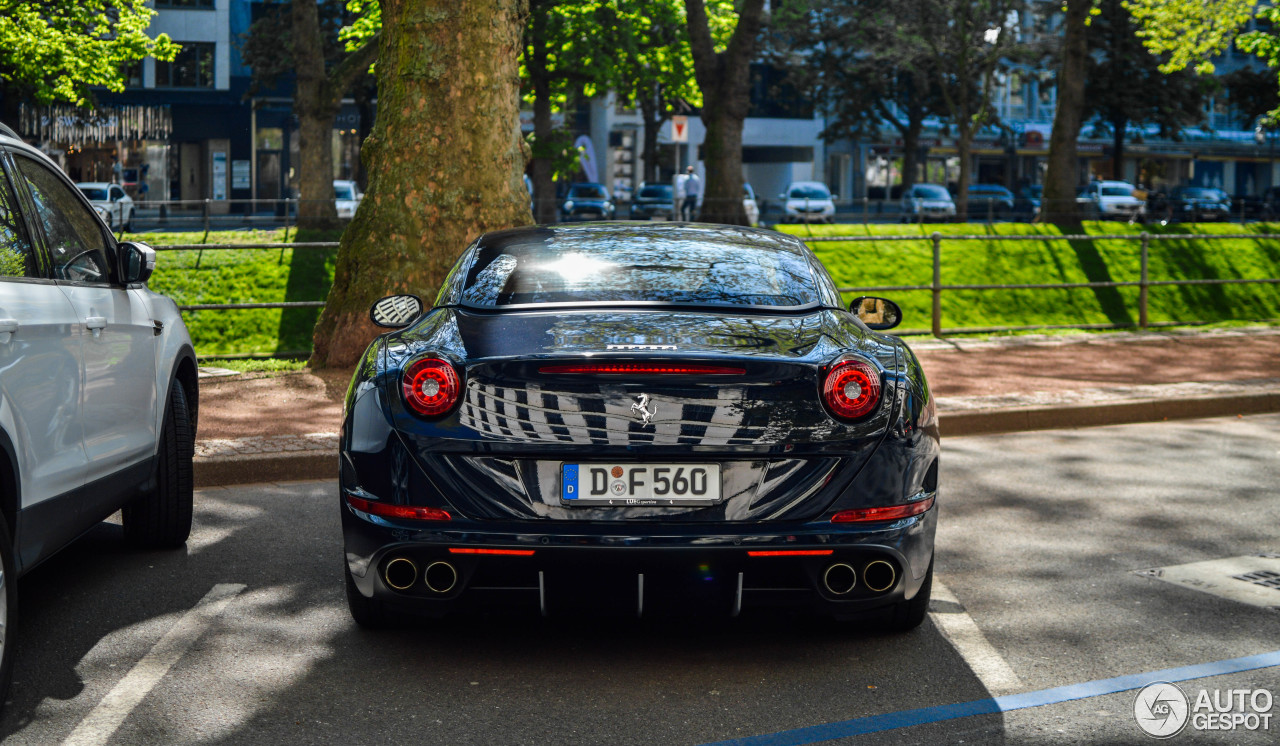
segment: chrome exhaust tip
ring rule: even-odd
[[[879,593],[890,589],[896,584],[896,569],[890,562],[883,560],[875,560],[866,564],[863,569],[863,575],[864,583],[869,590]]]
[[[851,565],[844,563],[836,563],[829,566],[825,571],[822,578],[825,589],[835,595],[845,595],[853,590],[857,582],[857,573]]]
[[[398,557],[389,561],[384,567],[383,576],[387,585],[393,589],[403,591],[411,587],[417,579],[418,567],[413,561],[403,557]]]
[[[424,573],[424,582],[427,588],[433,592],[441,594],[447,593],[454,588],[458,580],[458,574],[456,570],[450,563],[443,561],[437,561],[428,565]]]

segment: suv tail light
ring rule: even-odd
[[[849,420],[858,419],[872,412],[880,400],[881,388],[880,376],[876,369],[868,363],[858,360],[844,360],[833,366],[828,373],[823,385],[822,393],[825,404],[837,418]]]
[[[427,417],[435,417],[447,413],[458,401],[461,389],[458,375],[451,364],[447,361],[435,358],[425,358],[413,362],[402,373],[402,392],[405,403],[416,414]]]

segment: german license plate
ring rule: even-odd
[[[721,500],[720,464],[633,464],[565,463],[562,467],[562,503],[566,505],[599,506],[690,506],[713,505]]]

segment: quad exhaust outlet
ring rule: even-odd
[[[822,580],[826,590],[835,595],[845,595],[853,590],[857,582],[857,572],[851,565],[844,563],[836,563],[829,566],[823,574]]]
[[[413,561],[403,557],[398,557],[389,561],[384,567],[383,574],[384,580],[388,586],[396,590],[403,591],[408,589],[416,582],[418,574],[418,567]]]
[[[896,568],[890,563],[883,560],[873,560],[865,565],[863,569],[863,578],[865,586],[870,590],[877,593],[886,591],[892,588],[896,582]]]
[[[427,588],[434,593],[443,594],[447,593],[454,588],[458,580],[458,573],[451,563],[443,561],[437,561],[428,565],[424,573],[424,582]]]

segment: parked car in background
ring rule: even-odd
[[[192,465],[198,406],[197,367],[191,341],[176,304],[145,287],[155,265],[156,253],[143,243],[117,242],[92,204],[50,159],[0,126],[0,702],[11,676],[17,630],[17,583],[22,576],[115,512],[122,510],[124,540],[142,547],[179,547],[190,533],[193,502]],[[27,628],[21,632],[57,640],[59,630]]]
[[[132,198],[126,193],[121,185],[103,182],[82,182],[75,185],[85,197],[111,230],[121,229],[125,231],[132,231],[132,221],[135,207]]]
[[[968,194],[968,216],[972,219],[976,218],[981,220],[1003,218],[1009,217],[1014,211],[1015,201],[1013,193],[1005,187],[997,184],[974,184],[969,187]]]
[[[760,209],[756,199],[754,191],[750,184],[744,182],[743,186],[744,190],[743,203],[749,225],[753,227],[759,225]]]
[[[359,190],[357,183],[351,180],[335,180],[333,184],[335,195],[335,204],[339,219],[349,219],[353,218],[360,202],[364,196]]]
[[[630,206],[630,218],[638,220],[646,220],[659,219],[671,220],[675,218],[674,186],[670,184],[660,183],[656,184],[642,184],[635,194]]]
[[[926,183],[916,184],[904,192],[901,199],[903,222],[911,222],[944,221],[954,219],[956,215],[956,207],[952,196],[944,186]]]
[[[1015,202],[1015,212],[1028,220],[1033,220],[1039,217],[1040,213],[1043,194],[1043,185],[1029,185],[1022,187],[1019,191],[1018,198]]]
[[[779,197],[783,202],[783,222],[831,222],[835,212],[834,197],[824,183],[812,181],[792,182]]]
[[[1224,221],[1229,219],[1231,214],[1231,199],[1222,189],[1202,187],[1182,186],[1175,189],[1168,197],[1167,218],[1174,222]]]
[[[1145,201],[1137,198],[1134,194],[1135,186],[1126,182],[1109,180],[1092,182],[1081,190],[1077,196],[1077,203],[1081,205],[1086,219],[1103,220],[1126,220],[1133,221],[1141,219],[1145,214]]]
[[[561,219],[566,222],[580,220],[613,220],[616,215],[616,208],[611,199],[609,191],[604,185],[596,183],[576,183],[571,186],[561,209]]]

